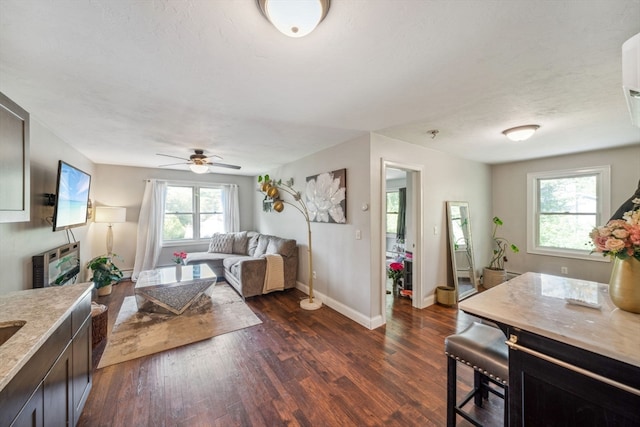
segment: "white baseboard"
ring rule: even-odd
[[[370,318],[337,301],[330,298],[314,289],[314,298],[319,298],[322,302],[324,304],[364,327],[370,329],[374,329],[382,325],[381,318]],[[300,290],[308,295],[308,286],[300,282],[296,282],[296,288]]]

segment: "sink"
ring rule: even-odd
[[[7,322],[0,322],[0,345],[4,344],[7,341],[27,323],[24,321],[9,321]]]

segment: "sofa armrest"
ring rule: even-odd
[[[245,259],[240,262],[238,276],[240,282],[242,287],[242,294],[246,297],[258,295],[261,295],[263,290],[266,271],[266,258],[254,258],[252,259]]]

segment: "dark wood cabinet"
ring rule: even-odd
[[[45,427],[56,427],[69,426],[73,425],[71,378],[72,352],[71,344],[68,344],[51,369],[45,378],[43,384],[43,414],[45,415],[44,424]]]
[[[74,425],[77,423],[89,394],[92,384],[92,353],[91,344],[92,340],[91,335],[91,316],[87,317],[72,341],[72,376],[71,380],[73,400],[73,415]]]
[[[36,352],[26,364],[0,392],[0,426],[25,427],[31,426],[58,427],[68,427],[76,425],[92,386],[91,323],[91,293],[87,292],[74,306],[71,314],[65,318],[54,332]]]
[[[515,340],[516,346],[511,345],[509,353],[510,426],[542,426],[623,427],[640,426],[640,394],[640,370],[636,367],[559,342],[530,333],[510,328],[510,342]]]
[[[24,406],[19,414],[15,419],[11,425],[11,427],[43,427],[44,418],[43,417],[43,387],[41,383]]]

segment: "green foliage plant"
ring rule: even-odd
[[[503,221],[498,217],[493,217],[493,229],[492,236],[494,248],[493,249],[493,255],[490,263],[487,268],[493,270],[504,270],[504,262],[508,261],[505,254],[508,248],[514,253],[518,253],[519,249],[516,245],[512,244],[506,239],[497,235],[498,226],[499,227],[503,225]]]
[[[93,277],[90,280],[94,282],[96,288],[101,288],[114,283],[122,279],[123,275],[122,271],[112,262],[112,257],[117,255],[113,254],[111,255],[113,256],[103,255],[94,258],[88,262],[87,267],[92,270]]]

